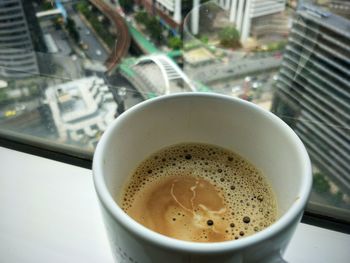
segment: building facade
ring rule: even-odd
[[[271,21],[269,16],[283,12],[285,10],[286,2],[285,0],[218,0],[219,4],[224,8],[229,11],[230,17],[230,21],[234,23],[236,27],[241,34],[241,42],[244,42],[251,34],[251,29],[258,26],[265,21]],[[266,30],[266,28],[263,29]],[[257,29],[254,30],[257,31]]]
[[[183,17],[182,14],[182,1],[180,0],[139,0],[138,3],[146,9],[149,13],[158,15],[162,20],[172,28],[176,30],[177,29],[178,29],[182,22]]]
[[[313,162],[319,170],[334,181],[343,191],[350,192],[350,139],[349,135],[350,115],[350,21],[327,11],[308,5],[302,5],[297,12],[293,24],[288,44],[286,48],[277,84],[277,90],[273,102],[272,111],[286,121],[296,132],[305,144]]]
[[[286,0],[215,0],[221,7],[229,12],[230,21],[233,23],[241,34],[241,41],[244,42],[251,34],[251,30],[255,27],[254,32],[259,31],[259,25],[272,22],[271,21],[270,15],[275,15],[285,11]],[[141,0],[140,3],[150,12],[157,13],[162,18],[171,26],[178,28],[182,23],[184,18],[187,14],[187,12],[193,8],[191,15],[191,30],[195,36],[198,32],[200,20],[198,6],[207,1],[199,0],[190,0],[186,1],[176,0]],[[272,26],[271,29],[282,28],[281,24],[275,27]],[[266,31],[266,26],[261,30]],[[278,23],[278,16],[276,19]]]
[[[0,76],[7,78],[18,78],[30,76],[39,72],[37,61],[33,47],[31,38],[27,22],[25,16],[21,0],[2,0],[0,3]]]

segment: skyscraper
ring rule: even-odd
[[[11,78],[16,78],[29,76],[38,72],[38,66],[31,39],[21,0],[2,0],[0,3],[0,76]]]
[[[350,192],[350,139],[349,135],[350,119],[350,21],[346,19],[311,5],[302,5],[297,12],[293,24],[288,44],[286,48],[277,84],[277,90],[273,103],[272,110],[289,124],[303,140],[316,167],[338,184],[343,191]]]

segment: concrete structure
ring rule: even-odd
[[[106,128],[109,123],[113,120],[116,113],[117,105],[113,98],[113,96],[103,79],[96,77],[88,77],[65,83],[46,89],[46,100],[51,110],[54,122],[57,128],[59,139],[64,142],[82,144],[86,145],[93,148],[98,141],[99,137]]]
[[[158,0],[152,1],[154,0],[138,0],[139,4],[145,8],[150,14],[156,13],[164,22],[174,29],[178,29],[182,21],[181,6],[181,0]]]
[[[331,12],[342,16],[347,18],[350,19],[350,1],[348,0],[329,0],[327,4],[327,5]]]
[[[342,190],[350,193],[350,139],[349,134],[350,114],[350,21],[338,16],[310,5],[303,5],[297,12],[294,20],[290,37],[284,56],[277,84],[277,90],[274,100],[272,110],[289,124],[302,139],[306,146],[315,166],[323,173],[337,183]]]
[[[229,12],[230,21],[235,24],[241,35],[241,41],[245,41],[250,35],[251,28],[260,24],[264,18],[269,20],[269,15],[277,14],[285,10],[286,0],[217,0],[218,5]],[[182,14],[181,10],[183,9],[181,2],[181,0],[140,0],[141,4],[151,12],[156,9],[158,14],[172,26],[177,27],[181,25],[186,14]],[[194,35],[198,34],[200,21],[199,12],[199,6],[202,1],[200,0],[192,0],[191,25],[191,30]],[[257,18],[261,18],[258,21]]]
[[[158,68],[164,81],[165,96],[167,94],[183,91],[186,86],[190,91],[195,91],[194,87],[189,79],[178,66],[178,65],[167,56],[163,54],[154,55],[142,57],[138,59],[137,64],[141,64],[145,62],[153,62]],[[180,88],[180,90],[176,90],[175,87],[171,90],[171,81],[177,82],[179,81],[184,82],[184,87]]]
[[[61,10],[60,10],[56,8],[57,9],[53,9],[49,10],[36,13],[36,17],[39,18],[46,17],[50,17],[60,15],[62,14]]]
[[[251,28],[261,23],[262,18],[270,15],[274,14],[279,13],[285,10],[285,0],[218,0],[219,5],[223,8],[229,11],[229,17],[230,21],[234,23],[241,34],[241,41],[243,42],[250,36]],[[261,21],[256,21],[258,17]]]
[[[155,2],[156,8],[157,8],[163,11],[168,15],[171,16],[174,21],[179,24],[182,22],[181,5],[181,0],[156,0]]]
[[[24,12],[21,0],[8,0],[4,1],[0,1],[0,76],[8,78],[18,78],[30,76],[39,72],[36,56],[34,51],[30,34]]]
[[[174,93],[196,91],[194,84],[190,80],[174,61],[164,54],[153,54],[155,55],[144,56],[134,61],[124,61],[124,64],[120,68],[121,73],[134,87],[140,94],[145,99],[156,96]]]

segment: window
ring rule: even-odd
[[[115,1],[99,0],[83,1],[14,0],[5,6],[9,11],[0,12],[0,65],[0,134],[3,138],[70,155],[91,159],[95,146],[110,122],[133,105],[153,97],[176,92],[216,92],[250,101],[276,114],[295,130],[306,146],[313,163],[314,184],[308,211],[350,222],[350,33],[350,4],[346,1],[312,1],[300,3],[296,1],[261,1],[256,5],[247,0],[229,1],[122,1],[122,6],[115,5]],[[202,2],[199,7],[192,8],[195,2]]]

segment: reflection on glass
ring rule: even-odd
[[[287,7],[282,0],[268,3],[249,1],[233,1],[231,5],[222,4],[212,1],[194,8],[187,16],[184,22],[184,71],[194,83],[198,91],[212,91],[217,92],[251,101],[269,110],[271,106],[273,92],[278,72],[282,59],[282,53],[288,38],[290,14],[294,12]]]
[[[349,88],[350,50],[349,21],[326,10],[319,9],[314,6],[305,4],[299,8],[293,21],[292,29],[279,73],[276,92],[274,98],[272,111],[286,121],[297,133],[306,145],[314,166],[314,191],[312,200],[342,207],[349,208],[350,176],[349,111]]]
[[[112,120],[137,103],[156,96],[179,92],[216,92],[248,100],[275,113],[294,129],[306,145],[314,165],[314,189],[311,202],[344,209],[350,209],[350,156],[349,121],[350,89],[349,77],[350,67],[349,1],[311,1],[307,4],[295,1],[225,0],[211,1],[189,0],[155,0],[125,1],[95,0],[85,1],[13,0],[0,2],[0,133],[11,132],[19,138],[24,136],[63,148],[68,145],[78,151],[92,153],[101,135]]]

